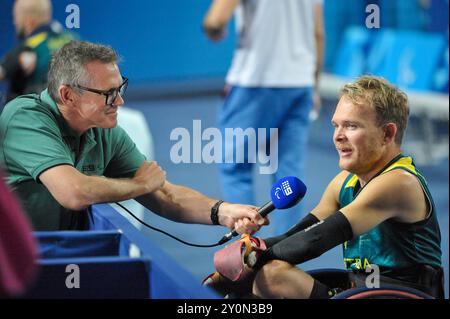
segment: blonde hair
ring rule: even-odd
[[[407,95],[402,91],[381,77],[365,75],[359,78],[354,82],[346,84],[341,91],[341,97],[344,96],[350,100],[354,104],[359,105],[368,103],[376,111],[377,125],[380,127],[388,123],[394,123],[397,127],[397,133],[395,139],[396,145],[401,145],[402,141],[407,125],[409,113],[409,105]]]
[[[29,18],[33,18],[38,24],[42,24],[49,23],[52,17],[52,4],[50,0],[16,0],[15,6],[19,7],[19,10],[25,14]]]

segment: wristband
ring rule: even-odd
[[[213,225],[220,225],[218,216],[219,206],[224,202],[223,200],[219,200],[219,201],[215,203],[211,209],[211,213],[210,217]]]

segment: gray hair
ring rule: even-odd
[[[53,56],[50,64],[48,76],[48,93],[55,102],[61,102],[59,94],[59,89],[60,85],[69,85],[73,86],[78,85],[89,85],[89,76],[85,69],[85,65],[90,62],[97,61],[104,63],[114,63],[118,61],[118,56],[114,49],[109,46],[82,41],[71,41],[58,50]]]

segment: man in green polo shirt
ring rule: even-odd
[[[253,206],[225,203],[209,198],[191,189],[172,184],[166,180],[164,171],[154,162],[147,161],[121,127],[117,126],[117,109],[124,104],[123,95],[127,86],[127,79],[120,74],[115,51],[109,47],[88,42],[72,41],[61,48],[52,58],[48,78],[48,89],[40,93],[21,96],[7,104],[0,117],[0,135],[2,139],[0,147],[0,160],[7,171],[7,181],[20,199],[36,230],[86,229],[88,225],[88,210],[93,203],[112,202],[135,198],[150,210],[174,221],[190,223],[218,224],[237,229],[240,233],[256,231],[264,221]]]

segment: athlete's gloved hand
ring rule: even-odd
[[[221,250],[217,251],[214,255],[214,264],[217,271],[223,276],[232,281],[237,281],[248,275],[248,272],[252,270],[248,266],[248,262],[254,262],[260,251],[264,251],[266,248],[264,241],[261,239],[244,234],[241,239],[232,243]],[[251,255],[249,260],[250,253]]]
[[[214,264],[217,271],[206,278],[203,282],[204,285],[211,287],[220,293],[229,292],[237,292],[242,294],[251,293],[252,285],[255,273],[249,266],[248,263],[259,256],[257,255],[266,249],[265,242],[261,239],[252,237],[246,234],[242,235],[241,239],[232,243],[224,248],[216,252],[214,256]]]

